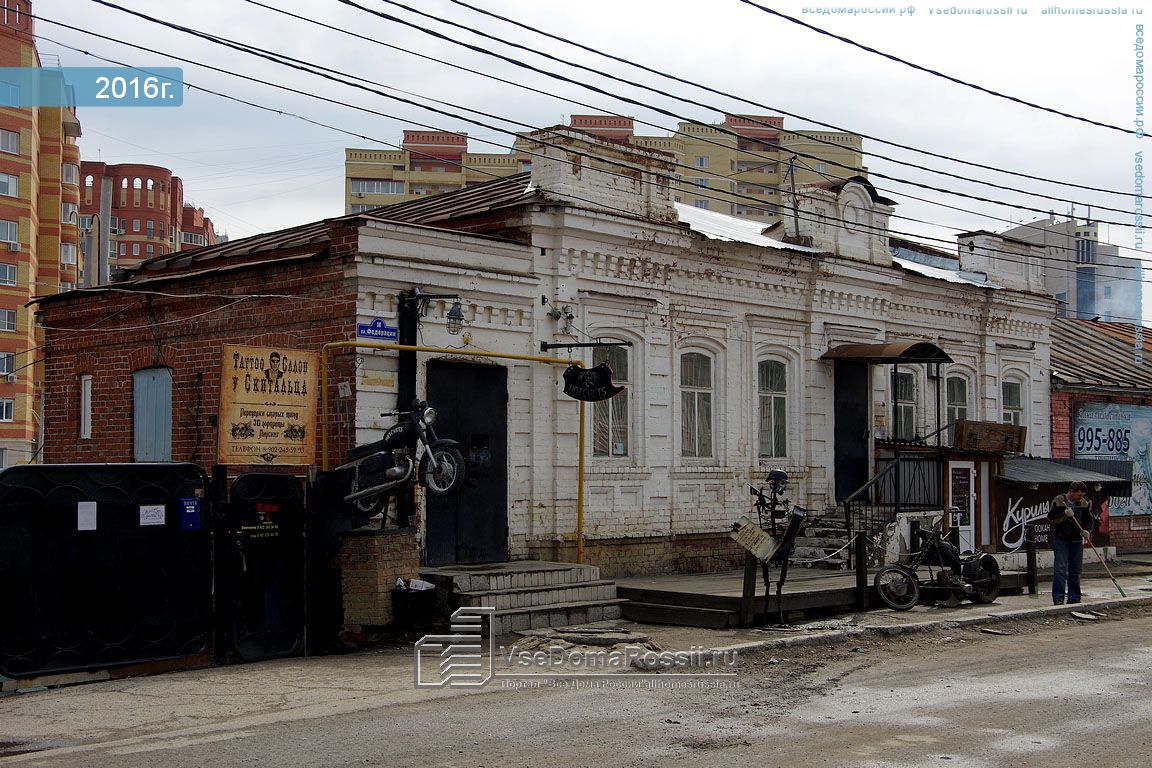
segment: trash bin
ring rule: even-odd
[[[430,589],[413,590],[394,588],[392,592],[393,624],[397,627],[407,629],[423,629],[432,627],[435,623],[438,592],[436,588]]]

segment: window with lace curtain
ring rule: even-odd
[[[783,362],[772,360],[758,362],[759,436],[759,456],[777,458],[786,456],[787,451],[787,392],[786,367]]]
[[[681,391],[681,456],[688,458],[709,458],[713,456],[713,382],[712,359],[703,353],[690,352],[681,355],[680,387]]]
[[[612,370],[612,381],[618,385],[626,387],[625,391],[607,400],[593,403],[593,456],[613,458],[630,456],[629,401],[631,389],[628,385],[629,381],[629,349],[624,347],[606,347],[593,349],[593,366],[606,362]]]

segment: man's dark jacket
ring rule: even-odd
[[[1085,497],[1078,502],[1072,502],[1064,493],[1054,498],[1050,505],[1047,518],[1052,524],[1051,530],[1053,538],[1067,541],[1076,541],[1084,539],[1073,520],[1066,517],[1065,510],[1071,507],[1074,511],[1076,519],[1085,532],[1091,532],[1095,521],[1092,515],[1089,502]]]

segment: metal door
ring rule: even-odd
[[[870,465],[869,457],[870,367],[867,362],[836,360],[834,366],[834,463],[836,500],[841,501],[863,486],[868,481]]]
[[[440,413],[435,428],[440,437],[455,439],[468,462],[469,480],[456,496],[444,499],[426,495],[427,523],[427,559],[429,565],[500,562],[507,560],[507,370],[500,366],[432,361],[428,363],[428,403]]]
[[[305,593],[304,495],[300,482],[292,475],[268,473],[245,473],[233,480],[229,508],[229,523],[232,539],[228,592],[232,593],[229,628],[232,651],[241,659],[249,661],[294,654],[303,642]]]

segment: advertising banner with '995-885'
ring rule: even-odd
[[[223,348],[218,443],[218,461],[223,464],[246,464],[300,466],[315,463],[315,454],[319,372],[319,356],[317,352],[271,347],[255,347],[225,344]]]

